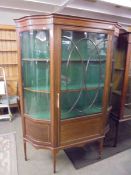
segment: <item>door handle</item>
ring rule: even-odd
[[[60,104],[60,100],[59,97],[60,99],[60,94],[58,92],[57,95],[57,107],[59,110]]]

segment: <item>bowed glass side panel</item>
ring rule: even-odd
[[[99,33],[82,32],[76,31],[68,31],[62,30],[62,52],[61,57],[62,55],[61,64],[61,118],[64,119],[77,117],[90,115],[102,112],[103,92],[104,88],[105,74],[106,59],[107,45],[107,34]]]
[[[20,35],[21,39],[21,43],[22,71],[23,86],[24,102],[24,110],[25,114],[27,114],[31,117],[35,119],[42,119],[49,120],[50,118],[50,67],[49,46],[49,31],[47,30],[32,30],[30,31],[26,31],[21,33]]]

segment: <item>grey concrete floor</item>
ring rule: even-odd
[[[0,121],[0,133],[5,133],[12,132],[12,131],[16,132],[17,151],[18,163],[18,169],[19,175],[53,175],[52,170],[52,160],[50,151],[46,150],[37,150],[33,148],[29,143],[27,147],[28,157],[28,161],[24,161],[23,147],[22,134],[21,119],[19,115],[16,115],[13,121],[12,122],[6,121]],[[60,151],[57,157],[57,171],[56,175],[131,175],[131,149],[128,150],[123,152],[104,160],[100,161],[99,162],[85,167],[78,170],[75,169],[70,161],[64,152],[65,151]]]

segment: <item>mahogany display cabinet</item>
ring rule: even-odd
[[[112,107],[111,116],[115,122],[116,128],[115,133],[114,146],[118,145],[117,144],[119,128],[119,124],[126,121],[131,120],[131,33],[126,32],[122,32],[116,40],[115,44],[114,57],[114,63],[113,82],[112,101]]]
[[[95,20],[70,16],[66,16],[54,14],[47,16],[34,16],[24,17],[14,21],[16,22],[19,48],[19,58],[20,90],[21,111],[23,128],[25,159],[27,159],[26,152],[26,142],[30,142],[35,148],[41,148],[50,149],[52,153],[54,172],[56,171],[56,155],[59,150],[83,145],[89,142],[98,141],[100,154],[101,154],[105,132],[105,128],[109,104],[110,85],[112,61],[112,45],[113,37],[119,34],[119,27],[116,23],[105,21]]]

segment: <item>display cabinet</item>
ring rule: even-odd
[[[131,34],[126,32],[122,32],[117,40],[115,44],[116,48],[114,51],[114,64],[115,66],[113,76],[113,84],[112,103],[112,107],[111,116],[114,120],[116,125],[116,130],[115,135],[114,146],[118,145],[117,144],[118,135],[119,127],[119,123],[126,121],[131,119],[131,58],[130,54],[131,50]]]
[[[119,35],[119,26],[115,23],[110,22],[69,16],[65,16],[53,14],[48,16],[34,16],[26,17],[16,20],[19,49],[19,64],[20,82],[21,88],[20,92],[22,121],[23,125],[23,131],[25,158],[26,160],[26,142],[30,142],[35,148],[46,148],[52,150],[54,170],[55,173],[56,159],[56,155],[59,150],[83,145],[89,142],[98,141],[100,147],[99,151],[101,155],[102,149],[108,110],[110,88],[112,53],[112,43],[114,35]]]

